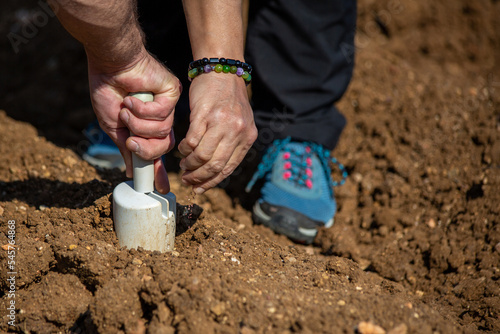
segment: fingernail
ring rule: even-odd
[[[198,195],[200,195],[204,193],[205,191],[206,190],[200,187],[197,188],[193,188],[195,189],[193,191]]]
[[[128,123],[130,116],[128,111],[124,110],[123,109],[120,113],[120,117],[124,123]]]
[[[134,140],[130,140],[130,142],[129,146],[133,152],[137,153],[139,150],[139,146]]]
[[[131,98],[127,97],[123,100],[124,105],[128,108],[131,109],[133,108],[133,103]]]

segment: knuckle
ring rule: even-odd
[[[152,151],[148,150],[144,150],[140,152],[140,157],[145,160],[152,160],[156,158]]]
[[[222,169],[220,173],[225,176],[224,177],[224,178],[232,174],[239,164],[231,163],[227,165]]]
[[[258,132],[256,128],[255,124],[254,124],[249,132],[248,136],[248,140],[247,144],[250,146],[257,140],[258,136]]]
[[[171,129],[163,127],[158,131],[157,136],[160,138],[164,138],[169,136],[171,131],[169,130]]]
[[[193,150],[197,147],[198,141],[197,139],[193,137],[190,137],[185,139],[185,143],[187,146]]]
[[[234,128],[239,132],[243,132],[247,127],[247,123],[242,118],[238,118],[234,123]]]
[[[197,162],[204,164],[210,161],[211,157],[211,155],[203,152],[195,152],[194,157]]]
[[[204,180],[198,176],[192,176],[189,181],[190,183],[195,185],[196,184],[204,183],[203,182]]]
[[[207,164],[206,169],[208,172],[214,175],[219,173],[224,170],[225,165],[223,162],[219,161],[214,161]]]

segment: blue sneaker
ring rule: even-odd
[[[82,156],[82,158],[93,166],[108,169],[118,168],[123,171],[125,170],[125,163],[118,148],[112,140],[100,127],[97,121],[95,121],[88,125],[86,129],[83,132],[86,137],[90,142],[90,145]]]
[[[246,189],[248,193],[258,179],[265,177],[265,182],[261,191],[261,196],[254,206],[253,211],[254,221],[270,228],[277,233],[285,235],[295,242],[311,245],[320,227],[332,227],[336,210],[336,204],[333,192],[333,187],[344,184],[347,176],[347,172],[342,164],[338,163],[336,159],[330,156],[330,152],[322,146],[311,142],[293,142],[289,138],[275,140],[267,150]],[[342,180],[338,182],[332,180],[331,176],[330,161],[337,165],[342,173]]]

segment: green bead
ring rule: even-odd
[[[233,75],[234,74],[237,72],[237,67],[235,66],[231,66],[230,71]]]
[[[245,81],[247,82],[250,82],[252,78],[250,73],[246,79],[245,77]]]
[[[198,69],[196,68],[194,68],[192,69],[188,72],[189,79],[190,78],[192,79],[196,77],[198,73]]]
[[[223,71],[223,66],[220,64],[215,65],[215,69],[214,67],[215,72],[219,73]]]
[[[247,71],[244,71],[243,76],[242,74],[242,78],[246,80],[250,75]]]
[[[230,70],[230,66],[228,65],[223,65],[223,71],[224,73],[228,73]]]

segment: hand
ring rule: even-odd
[[[195,193],[199,194],[215,186],[232,173],[243,159],[257,137],[257,130],[255,126],[252,109],[249,104],[245,83],[243,79],[233,74],[215,73],[206,73],[200,75],[193,80],[190,90],[191,122],[185,139],[181,141],[178,147],[180,152],[184,156],[179,165],[185,172],[182,177],[182,182],[187,185],[192,185]]]
[[[118,147],[124,159],[126,166],[126,173],[129,178],[133,176],[131,152],[135,152],[139,156],[146,160],[155,160],[155,185],[157,190],[162,193],[167,193],[170,189],[167,174],[160,158],[164,154],[173,148],[175,141],[172,129],[174,113],[174,108],[179,98],[181,91],[180,81],[145,50],[130,64],[117,69],[103,68],[89,58],[89,80],[92,104],[101,127],[111,138]],[[136,98],[127,95],[132,92],[142,92],[147,91],[154,93],[154,101],[145,103]],[[134,136],[130,136],[130,131],[134,132]]]

